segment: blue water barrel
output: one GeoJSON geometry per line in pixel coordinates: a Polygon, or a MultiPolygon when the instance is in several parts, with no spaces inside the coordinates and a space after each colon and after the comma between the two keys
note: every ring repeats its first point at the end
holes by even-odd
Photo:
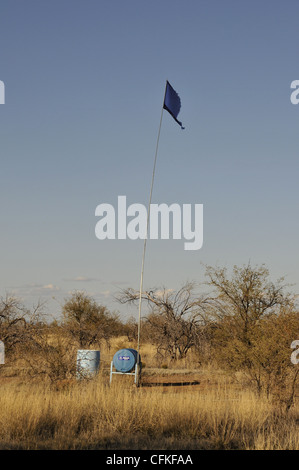
{"type": "MultiPolygon", "coordinates": [[[[116,370],[123,373],[130,372],[135,366],[137,362],[138,354],[137,350],[132,349],[128,348],[130,349],[122,349],[116,352],[113,358],[113,363],[116,370]]],[[[139,354],[139,364],[141,361],[140,355],[139,354]]]]}
{"type": "Polygon", "coordinates": [[[100,350],[77,350],[77,378],[90,378],[96,375],[99,369],[100,365],[100,350]]]}

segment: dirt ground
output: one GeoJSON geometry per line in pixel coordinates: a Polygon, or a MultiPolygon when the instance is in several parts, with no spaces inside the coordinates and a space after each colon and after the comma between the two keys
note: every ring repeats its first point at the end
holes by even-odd
{"type": "Polygon", "coordinates": [[[198,371],[186,373],[183,372],[179,373],[172,373],[169,370],[167,374],[157,372],[151,375],[144,374],[142,377],[141,384],[142,388],[161,388],[165,392],[172,392],[201,391],[213,388],[219,384],[219,380],[215,377],[208,377],[198,371]]]}

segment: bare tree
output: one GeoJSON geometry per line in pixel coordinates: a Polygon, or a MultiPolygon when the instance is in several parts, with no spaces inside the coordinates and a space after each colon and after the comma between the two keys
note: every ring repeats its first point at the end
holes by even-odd
{"type": "Polygon", "coordinates": [[[75,344],[70,341],[68,337],[66,337],[64,329],[57,325],[43,325],[43,327],[36,329],[35,333],[30,339],[26,345],[26,354],[23,355],[23,359],[29,368],[27,373],[32,377],[41,377],[49,380],[52,385],[62,380],[71,379],[75,376],[76,368],[76,353],[77,349],[75,344]]]}
{"type": "MultiPolygon", "coordinates": [[[[156,344],[158,353],[169,356],[173,359],[183,359],[194,344],[196,336],[196,330],[200,323],[201,319],[201,315],[206,305],[207,299],[198,299],[194,291],[195,287],[194,283],[186,283],[183,287],[176,292],[170,289],[157,289],[146,291],[142,293],[142,298],[148,305],[150,312],[147,316],[146,320],[150,326],[152,342],[156,344]]],[[[123,291],[118,300],[123,304],[127,303],[138,304],[140,292],[130,288],[123,291]]]]}
{"type": "Polygon", "coordinates": [[[43,307],[43,303],[39,302],[30,310],[24,307],[20,301],[15,297],[10,295],[0,298],[0,340],[5,344],[5,353],[9,356],[14,352],[19,345],[28,343],[41,318],[43,307]]]}

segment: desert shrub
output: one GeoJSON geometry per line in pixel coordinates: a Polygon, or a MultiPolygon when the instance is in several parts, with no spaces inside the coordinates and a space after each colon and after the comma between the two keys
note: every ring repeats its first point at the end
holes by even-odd
{"type": "Polygon", "coordinates": [[[95,344],[99,344],[104,340],[107,344],[112,336],[117,336],[120,330],[120,322],[117,315],[112,313],[104,306],[98,304],[89,296],[83,292],[75,292],[65,302],[62,309],[63,320],[62,325],[65,330],[65,334],[71,337],[77,344],[81,348],[88,348],[95,344]]]}
{"type": "Polygon", "coordinates": [[[248,265],[241,268],[235,267],[231,278],[228,277],[226,269],[217,269],[209,267],[207,271],[210,285],[216,288],[216,295],[213,300],[213,310],[209,310],[210,318],[210,324],[213,331],[212,339],[214,356],[219,366],[232,371],[243,371],[256,387],[259,393],[265,391],[268,396],[273,395],[289,409],[293,402],[298,373],[298,369],[290,362],[290,346],[293,340],[297,337],[299,324],[299,316],[291,296],[285,290],[282,279],[273,284],[269,279],[269,271],[263,266],[254,268],[248,265]]]}

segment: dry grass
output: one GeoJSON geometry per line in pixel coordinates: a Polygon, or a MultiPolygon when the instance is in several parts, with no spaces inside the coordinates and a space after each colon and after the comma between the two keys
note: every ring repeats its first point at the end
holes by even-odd
{"type": "Polygon", "coordinates": [[[116,350],[125,347],[137,347],[134,343],[128,344],[126,338],[119,337],[113,341],[110,348],[101,347],[101,374],[91,382],[61,381],[52,388],[38,378],[29,382],[16,365],[6,366],[6,374],[0,378],[1,391],[0,398],[0,449],[151,449],[160,450],[187,449],[266,449],[299,449],[299,402],[285,415],[264,397],[258,397],[239,376],[238,384],[227,377],[225,373],[211,367],[199,368],[191,355],[173,366],[171,362],[163,365],[154,359],[154,351],[152,345],[142,345],[142,361],[146,363],[143,373],[144,383],[197,380],[199,385],[184,387],[133,387],[133,377],[115,376],[109,387],[109,376],[110,362],[116,350]]]}
{"type": "Polygon", "coordinates": [[[107,377],[101,375],[93,381],[83,383],[63,382],[59,389],[53,390],[44,384],[8,383],[2,382],[0,400],[0,449],[173,449],[299,449],[299,433],[298,429],[299,415],[298,405],[286,416],[277,411],[267,399],[258,397],[251,391],[233,389],[222,380],[218,385],[198,391],[189,391],[185,393],[178,393],[171,390],[134,388],[130,378],[118,377],[109,388],[107,377]]]}
{"type": "MultiPolygon", "coordinates": [[[[199,364],[195,353],[191,349],[188,353],[187,357],[178,361],[174,361],[170,359],[166,359],[158,356],[154,345],[147,343],[141,343],[140,353],[145,369],[150,368],[150,369],[155,368],[171,369],[172,372],[177,369],[186,370],[194,370],[199,364]]],[[[110,363],[114,353],[118,350],[124,348],[130,348],[137,349],[137,341],[128,341],[127,336],[119,336],[111,339],[109,349],[104,342],[99,349],[101,350],[101,362],[105,369],[110,369],[110,363]]]]}

